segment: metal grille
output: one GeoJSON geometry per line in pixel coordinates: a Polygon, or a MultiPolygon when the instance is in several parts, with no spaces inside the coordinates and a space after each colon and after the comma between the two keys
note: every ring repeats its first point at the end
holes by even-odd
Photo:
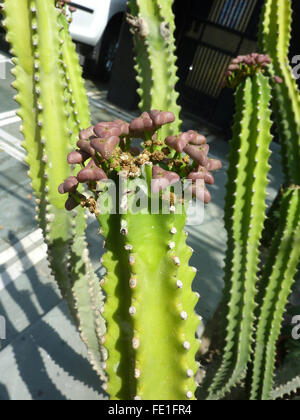
{"type": "Polygon", "coordinates": [[[215,0],[209,17],[209,21],[217,23],[222,26],[243,32],[245,31],[248,25],[254,9],[257,3],[257,0],[215,0]]]}
{"type": "Polygon", "coordinates": [[[223,86],[224,75],[231,60],[235,55],[249,53],[256,50],[256,34],[252,34],[246,33],[255,10],[258,18],[259,8],[257,6],[262,4],[262,0],[214,0],[206,18],[199,19],[196,15],[188,22],[181,45],[181,50],[189,50],[191,54],[189,68],[186,67],[184,75],[184,85],[182,89],[188,102],[196,104],[208,98],[211,107],[215,103],[220,96],[223,86]]]}
{"type": "Polygon", "coordinates": [[[232,58],[220,52],[204,46],[199,46],[196,52],[191,70],[186,81],[187,86],[195,89],[194,94],[195,99],[199,91],[209,96],[216,98],[220,95],[222,88],[222,84],[225,72],[232,58]]]}

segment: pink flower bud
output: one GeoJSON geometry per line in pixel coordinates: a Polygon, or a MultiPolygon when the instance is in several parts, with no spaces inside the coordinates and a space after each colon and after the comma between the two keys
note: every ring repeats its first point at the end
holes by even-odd
{"type": "Polygon", "coordinates": [[[67,160],[69,164],[80,164],[86,161],[90,156],[89,154],[83,151],[79,150],[78,151],[74,151],[70,153],[69,154],[67,160]]]}
{"type": "Polygon", "coordinates": [[[91,142],[91,146],[98,152],[99,152],[104,159],[110,159],[113,153],[120,141],[120,138],[116,136],[112,136],[108,138],[97,138],[92,140],[91,142]]]}
{"type": "Polygon", "coordinates": [[[166,124],[167,124],[171,123],[175,121],[175,115],[171,112],[163,112],[165,111],[161,112],[157,115],[155,116],[153,120],[156,127],[158,128],[166,124]]]}
{"type": "Polygon", "coordinates": [[[211,202],[211,195],[209,191],[203,185],[199,184],[194,184],[190,187],[189,187],[191,191],[193,196],[197,199],[207,204],[211,202]]]}
{"type": "Polygon", "coordinates": [[[177,173],[164,170],[158,166],[154,166],[152,170],[152,178],[153,176],[152,185],[152,191],[154,194],[159,192],[168,187],[180,181],[180,177],[177,173]]]}
{"type": "Polygon", "coordinates": [[[79,206],[79,204],[74,198],[70,196],[67,200],[65,204],[65,207],[67,211],[70,211],[74,209],[78,206],[79,206]]]}
{"type": "Polygon", "coordinates": [[[76,177],[72,176],[68,178],[58,187],[58,189],[59,193],[62,194],[68,193],[72,193],[76,192],[78,185],[78,181],[76,177]]]}
{"type": "Polygon", "coordinates": [[[149,116],[150,114],[150,118],[154,121],[154,119],[162,112],[158,110],[151,110],[149,116]]]}
{"type": "Polygon", "coordinates": [[[95,155],[95,151],[94,150],[91,146],[91,142],[88,140],[80,139],[77,143],[77,145],[81,151],[85,152],[86,153],[91,156],[93,156],[95,155]]]}
{"type": "Polygon", "coordinates": [[[104,122],[97,124],[94,128],[95,135],[99,138],[108,138],[114,136],[120,136],[121,134],[121,130],[120,125],[116,124],[114,124],[114,122],[104,122]]]}
{"type": "Polygon", "coordinates": [[[191,145],[187,145],[184,149],[184,152],[188,154],[198,165],[206,167],[208,161],[208,157],[207,157],[209,149],[209,147],[207,144],[199,147],[191,145]]]}
{"type": "Polygon", "coordinates": [[[127,136],[129,133],[129,124],[126,122],[122,120],[116,120],[115,119],[114,124],[119,127],[121,132],[120,135],[121,136],[127,136]]]}
{"type": "Polygon", "coordinates": [[[181,135],[181,136],[176,137],[174,136],[170,136],[166,138],[165,143],[168,146],[172,148],[178,152],[178,153],[182,153],[186,145],[188,144],[189,136],[185,136],[185,137],[181,135]]]}
{"type": "Polygon", "coordinates": [[[199,180],[203,179],[206,184],[214,184],[214,177],[208,172],[206,168],[202,168],[199,172],[192,172],[188,175],[188,179],[195,181],[201,179],[199,180]]]}
{"type": "Polygon", "coordinates": [[[283,83],[283,79],[278,76],[274,76],[274,79],[275,83],[282,84],[283,83]]]}
{"type": "Polygon", "coordinates": [[[94,129],[93,131],[94,127],[92,126],[80,132],[79,137],[82,140],[86,140],[90,139],[90,138],[95,136],[94,129]]]}
{"type": "Polygon", "coordinates": [[[88,166],[79,172],[77,177],[79,182],[82,183],[96,181],[104,180],[107,179],[107,176],[103,170],[97,166],[92,163],[90,166],[88,166]]]}
{"type": "Polygon", "coordinates": [[[129,128],[130,132],[137,133],[143,133],[144,131],[144,120],[141,118],[136,118],[130,123],[129,128]]]}
{"type": "Polygon", "coordinates": [[[230,64],[228,70],[233,72],[239,70],[240,67],[239,64],[230,64]]]}
{"type": "Polygon", "coordinates": [[[205,136],[198,133],[195,131],[191,130],[187,132],[190,136],[189,144],[196,145],[203,145],[207,143],[207,139],[205,136]]]}
{"type": "Polygon", "coordinates": [[[211,172],[216,171],[222,168],[222,166],[223,166],[221,161],[216,159],[208,159],[208,162],[206,166],[206,169],[211,172]]]}

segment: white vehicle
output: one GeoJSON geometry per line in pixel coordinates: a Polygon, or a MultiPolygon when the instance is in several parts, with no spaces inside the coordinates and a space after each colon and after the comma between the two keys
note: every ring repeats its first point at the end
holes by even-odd
{"type": "Polygon", "coordinates": [[[111,72],[113,63],[118,46],[120,31],[124,14],[126,10],[127,0],[71,0],[72,4],[77,7],[77,11],[73,15],[73,20],[70,26],[70,29],[73,40],[78,44],[79,52],[86,58],[86,62],[89,66],[89,70],[95,75],[101,75],[101,79],[108,79],[111,72]]]}

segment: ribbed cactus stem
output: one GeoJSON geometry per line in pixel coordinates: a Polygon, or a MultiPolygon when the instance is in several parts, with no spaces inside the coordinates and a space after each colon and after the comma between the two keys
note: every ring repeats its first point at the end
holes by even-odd
{"type": "Polygon", "coordinates": [[[139,341],[139,345],[135,352],[135,376],[137,380],[136,395],[142,399],[180,400],[187,399],[194,399],[196,384],[194,379],[197,369],[195,357],[199,344],[195,338],[195,332],[199,324],[199,320],[194,311],[198,299],[191,289],[191,285],[196,273],[188,264],[192,253],[186,245],[186,236],[184,231],[185,215],[128,215],[124,219],[128,227],[128,233],[125,240],[132,249],[127,252],[131,269],[131,278],[136,280],[136,287],[132,287],[131,305],[129,309],[133,319],[134,339],[139,341]],[[152,360],[156,360],[155,369],[152,360]],[[185,267],[184,271],[180,270],[181,266],[185,267]]]}
{"type": "Polygon", "coordinates": [[[59,58],[60,42],[58,27],[58,12],[49,1],[37,0],[32,0],[31,5],[33,29],[33,40],[35,59],[35,78],[38,91],[38,124],[41,141],[43,145],[43,153],[45,165],[44,176],[47,180],[45,189],[46,215],[47,224],[45,238],[48,246],[59,278],[64,279],[61,284],[62,295],[71,301],[72,297],[70,285],[70,280],[66,273],[69,255],[69,242],[71,238],[71,220],[64,210],[64,201],[57,193],[60,177],[67,178],[71,174],[70,169],[64,162],[64,158],[71,148],[69,141],[68,122],[65,114],[64,99],[64,89],[59,58]]]}
{"type": "Polygon", "coordinates": [[[276,388],[271,392],[271,398],[272,400],[281,399],[287,396],[289,396],[296,392],[299,388],[300,390],[300,376],[296,376],[296,377],[287,383],[276,388]]]}
{"type": "Polygon", "coordinates": [[[79,62],[79,57],[76,52],[76,48],[72,40],[68,30],[68,23],[65,16],[62,12],[59,19],[62,29],[60,32],[60,37],[63,43],[61,48],[64,73],[71,99],[71,108],[79,130],[80,131],[90,126],[91,119],[89,110],[89,106],[84,84],[84,80],[82,77],[82,69],[79,62]]]}
{"type": "Polygon", "coordinates": [[[44,188],[45,180],[39,175],[43,172],[44,164],[42,161],[43,147],[40,141],[39,130],[37,124],[37,96],[35,92],[34,67],[34,47],[32,43],[32,14],[30,8],[30,0],[26,0],[17,3],[13,1],[6,1],[3,6],[5,18],[3,24],[6,30],[6,39],[10,43],[12,48],[14,66],[12,73],[16,79],[13,83],[13,87],[17,90],[17,94],[14,99],[21,105],[18,114],[22,120],[22,131],[24,138],[22,145],[27,153],[25,161],[29,166],[29,175],[31,179],[32,185],[38,199],[44,194],[44,188]]]}
{"type": "Polygon", "coordinates": [[[256,288],[259,268],[259,247],[265,218],[267,177],[270,167],[268,162],[270,155],[269,145],[272,139],[270,132],[271,126],[269,105],[271,97],[271,89],[267,78],[260,72],[240,83],[236,92],[236,110],[229,162],[227,193],[225,209],[225,223],[228,234],[228,248],[226,257],[225,278],[225,300],[229,305],[227,313],[227,328],[226,343],[222,363],[211,387],[209,398],[214,399],[222,397],[245,376],[248,362],[250,361],[253,335],[256,288]]]}
{"type": "Polygon", "coordinates": [[[173,0],[129,0],[128,4],[130,9],[131,15],[128,19],[131,25],[134,34],[136,57],[136,62],[137,80],[140,86],[138,90],[141,100],[139,106],[142,112],[151,109],[167,109],[173,112],[176,118],[175,122],[169,126],[162,127],[162,138],[180,131],[181,124],[181,120],[179,119],[180,107],[177,103],[179,94],[176,90],[176,85],[178,81],[176,64],[174,32],[175,30],[174,15],[172,10],[173,0]]]}
{"type": "Polygon", "coordinates": [[[269,67],[269,72],[272,78],[276,76],[280,78],[282,83],[274,83],[273,91],[274,101],[274,108],[277,127],[281,142],[286,186],[293,184],[299,185],[300,181],[300,96],[296,81],[293,77],[288,55],[290,46],[292,14],[291,0],[266,0],[262,15],[260,29],[260,48],[264,53],[268,53],[272,60],[272,66],[269,67]]]}
{"type": "Polygon", "coordinates": [[[48,257],[50,268],[56,279],[62,294],[66,299],[72,316],[80,330],[84,341],[87,345],[93,366],[104,380],[101,363],[102,357],[100,348],[104,327],[99,310],[102,297],[98,280],[94,274],[88,256],[84,233],[86,223],[82,209],[70,215],[65,210],[65,200],[56,192],[61,179],[65,179],[74,173],[66,161],[66,156],[74,144],[81,127],[73,114],[73,109],[78,111],[78,117],[89,126],[88,111],[80,108],[87,103],[80,74],[78,59],[75,53],[74,47],[70,47],[70,40],[64,19],[52,0],[6,0],[4,4],[5,22],[8,40],[11,44],[15,65],[13,72],[16,78],[13,85],[18,91],[16,99],[21,106],[19,114],[23,122],[24,147],[27,152],[26,162],[29,166],[29,174],[32,180],[32,185],[37,201],[38,220],[48,247],[48,257]],[[66,87],[73,86],[74,98],[69,88],[66,96],[66,87]],[[67,76],[65,70],[68,66],[67,76]]]}
{"type": "Polygon", "coordinates": [[[102,288],[106,294],[106,302],[103,309],[103,313],[106,323],[106,333],[104,339],[104,345],[108,354],[105,361],[105,367],[108,378],[107,390],[111,399],[128,400],[133,399],[135,392],[134,365],[133,333],[131,317],[129,313],[129,309],[131,302],[131,295],[129,286],[130,274],[130,270],[128,260],[128,254],[125,249],[125,242],[121,224],[121,219],[120,215],[111,215],[107,217],[99,216],[99,220],[101,227],[101,232],[105,239],[106,252],[103,257],[102,263],[107,272],[101,283],[102,288]]]}
{"type": "Polygon", "coordinates": [[[186,216],[183,208],[182,214],[131,214],[131,203],[130,195],[128,201],[129,211],[123,215],[115,215],[107,218],[99,216],[103,234],[106,238],[107,253],[103,258],[103,264],[107,270],[103,285],[107,298],[103,314],[107,324],[107,332],[105,338],[105,345],[108,355],[106,370],[109,378],[107,390],[112,399],[150,399],[173,400],[194,399],[196,384],[194,377],[198,367],[195,357],[199,344],[194,335],[200,322],[194,311],[198,298],[191,288],[192,282],[195,276],[195,270],[188,265],[192,252],[186,244],[186,235],[184,228],[186,216]]]}
{"type": "Polygon", "coordinates": [[[262,286],[267,285],[264,297],[264,301],[260,311],[256,337],[254,365],[253,374],[251,398],[264,400],[270,399],[274,380],[275,361],[276,353],[276,345],[281,329],[284,313],[295,277],[300,259],[300,187],[290,187],[282,199],[280,214],[280,223],[276,232],[268,259],[262,275],[262,286]]]}

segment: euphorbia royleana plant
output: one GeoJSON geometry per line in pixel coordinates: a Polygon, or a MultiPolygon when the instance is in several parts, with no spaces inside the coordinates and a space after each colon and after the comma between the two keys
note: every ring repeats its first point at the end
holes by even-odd
{"type": "Polygon", "coordinates": [[[196,270],[188,264],[193,250],[186,245],[186,234],[184,230],[186,219],[186,197],[177,193],[185,188],[189,194],[206,203],[210,202],[211,196],[205,184],[214,184],[212,172],[222,167],[220,161],[208,157],[209,147],[204,136],[192,130],[165,139],[160,135],[163,126],[174,122],[175,118],[172,112],[151,111],[144,113],[129,124],[124,121],[103,122],[82,131],[77,145],[78,149],[71,152],[67,158],[70,165],[80,165],[78,175],[67,178],[59,187],[59,193],[68,194],[66,205],[68,211],[80,206],[89,208],[99,221],[107,252],[101,260],[107,272],[101,282],[106,295],[106,300],[102,315],[106,321],[107,329],[103,342],[107,351],[104,366],[108,376],[107,390],[112,399],[193,399],[196,386],[194,376],[198,370],[195,356],[199,346],[195,333],[200,321],[194,310],[198,297],[191,287],[196,270]],[[84,192],[76,190],[82,183],[88,188],[84,192]],[[154,197],[158,205],[154,212],[153,203],[154,197]]]}

